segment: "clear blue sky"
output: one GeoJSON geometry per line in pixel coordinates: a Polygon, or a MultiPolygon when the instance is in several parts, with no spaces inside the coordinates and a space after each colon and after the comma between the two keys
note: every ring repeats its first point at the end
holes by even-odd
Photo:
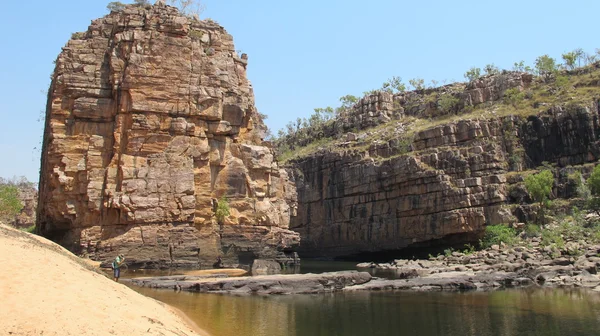
{"type": "MultiPolygon", "coordinates": [[[[338,98],[347,94],[357,95],[380,86],[387,78],[396,75],[406,80],[420,76],[428,83],[432,80],[463,80],[463,74],[468,68],[493,63],[502,68],[510,68],[515,61],[524,60],[531,65],[536,57],[546,53],[558,59],[562,53],[580,47],[591,53],[600,46],[597,36],[600,1],[593,0],[568,2],[547,0],[463,1],[440,0],[418,1],[379,0],[367,1],[344,0],[296,1],[274,0],[205,0],[206,9],[201,18],[210,17],[225,27],[234,37],[236,48],[249,55],[248,75],[254,86],[257,106],[260,112],[268,115],[267,123],[273,132],[299,117],[308,117],[315,107],[337,106],[338,98]]],[[[6,1],[2,3],[0,70],[0,109],[2,116],[0,139],[0,177],[25,176],[32,181],[38,181],[40,151],[33,148],[40,146],[43,123],[36,121],[45,107],[47,90],[54,60],[73,32],[86,30],[91,20],[107,14],[105,0],[34,0],[30,1],[6,1]]]]}

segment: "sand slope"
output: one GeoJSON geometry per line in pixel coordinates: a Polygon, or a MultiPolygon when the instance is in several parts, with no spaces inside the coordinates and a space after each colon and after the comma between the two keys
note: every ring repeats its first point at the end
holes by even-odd
{"type": "Polygon", "coordinates": [[[0,224],[0,330],[2,335],[177,335],[205,335],[207,334],[188,324],[171,308],[155,300],[141,295],[122,284],[116,283],[99,273],[63,248],[41,237],[25,233],[0,224]]]}

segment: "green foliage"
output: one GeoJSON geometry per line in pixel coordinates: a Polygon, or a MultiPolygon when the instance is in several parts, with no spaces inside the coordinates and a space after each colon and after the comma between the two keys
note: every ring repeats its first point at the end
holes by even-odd
{"type": "Polygon", "coordinates": [[[422,90],[425,88],[424,81],[422,78],[416,78],[409,80],[409,84],[416,90],[422,90]]]}
{"type": "Polygon", "coordinates": [[[145,7],[150,5],[149,1],[147,0],[134,0],[134,4],[138,6],[145,7]]]}
{"type": "Polygon", "coordinates": [[[453,252],[454,252],[454,249],[453,248],[449,248],[444,250],[444,255],[447,257],[451,257],[453,252]]]}
{"type": "Polygon", "coordinates": [[[529,175],[525,177],[525,185],[528,192],[532,197],[533,199],[541,204],[548,199],[551,194],[554,181],[554,176],[550,170],[544,170],[537,174],[529,175]]]}
{"type": "Polygon", "coordinates": [[[557,88],[561,90],[566,90],[569,86],[570,82],[568,77],[567,76],[563,76],[560,75],[556,76],[555,83],[554,83],[557,88]]]}
{"type": "Polygon", "coordinates": [[[196,30],[190,29],[188,34],[191,38],[195,40],[199,40],[203,37],[204,33],[203,31],[196,30]]]}
{"type": "Polygon", "coordinates": [[[558,230],[554,230],[546,229],[548,230],[543,230],[541,235],[542,237],[542,244],[548,246],[553,244],[560,248],[564,247],[565,242],[560,233],[558,230]]]}
{"type": "Polygon", "coordinates": [[[470,82],[480,78],[481,76],[481,69],[476,67],[473,67],[467,71],[464,75],[465,78],[470,82]]]}
{"type": "Polygon", "coordinates": [[[513,70],[515,71],[522,72],[532,73],[532,68],[524,63],[524,61],[519,61],[521,62],[515,62],[513,66],[513,70]]]}
{"type": "Polygon", "coordinates": [[[464,245],[465,249],[463,250],[463,254],[468,255],[473,254],[475,251],[475,247],[471,244],[466,244],[464,245]]]}
{"type": "Polygon", "coordinates": [[[494,75],[499,73],[500,72],[499,68],[492,63],[493,64],[489,64],[484,67],[484,72],[485,70],[486,75],[494,75]]]}
{"type": "Polygon", "coordinates": [[[73,40],[79,40],[84,38],[86,34],[85,32],[74,32],[76,33],[72,33],[71,38],[73,40]]]}
{"type": "Polygon", "coordinates": [[[536,73],[542,77],[546,80],[550,78],[557,72],[558,68],[555,59],[547,55],[542,55],[536,59],[535,64],[536,73]]]}
{"type": "Polygon", "coordinates": [[[384,82],[382,87],[382,91],[384,91],[392,93],[398,93],[405,92],[406,90],[406,85],[402,82],[402,78],[397,76],[393,76],[393,77],[384,82]]]}
{"type": "Polygon", "coordinates": [[[359,102],[359,98],[353,95],[346,95],[339,98],[341,105],[336,108],[329,107],[321,108],[314,108],[314,112],[307,118],[297,118],[295,122],[288,122],[283,130],[279,130],[277,136],[272,139],[277,151],[279,160],[286,160],[295,156],[298,147],[305,147],[317,143],[322,143],[322,140],[331,129],[333,117],[339,116],[352,109],[355,104],[359,102]]]}
{"type": "Polygon", "coordinates": [[[485,230],[485,234],[483,238],[480,242],[481,247],[485,248],[489,248],[493,245],[499,245],[502,243],[509,245],[514,244],[517,240],[517,235],[516,231],[512,228],[501,224],[497,225],[493,225],[487,226],[485,230]]]}
{"type": "Polygon", "coordinates": [[[581,187],[577,190],[586,201],[587,208],[594,211],[600,215],[600,165],[596,165],[593,170],[586,182],[587,191],[585,187],[581,187]],[[587,195],[587,199],[585,198],[587,195]]]}
{"type": "Polygon", "coordinates": [[[10,220],[18,214],[21,210],[23,206],[19,198],[19,191],[16,185],[4,184],[0,186],[0,218],[6,220],[10,220]]]}
{"type": "Polygon", "coordinates": [[[107,6],[108,11],[111,12],[120,12],[124,10],[126,5],[118,1],[113,1],[115,2],[110,2],[107,6]]]}
{"type": "Polygon", "coordinates": [[[340,97],[339,100],[341,103],[342,105],[337,109],[349,109],[359,101],[359,98],[353,95],[347,95],[340,97]]]}
{"type": "Polygon", "coordinates": [[[590,176],[587,180],[587,183],[592,195],[596,196],[600,196],[600,165],[596,165],[593,170],[590,176]]]}
{"type": "Polygon", "coordinates": [[[565,64],[566,67],[571,70],[575,68],[575,66],[577,58],[577,54],[574,52],[567,52],[569,53],[562,54],[562,59],[564,60],[565,64]]]}
{"type": "Polygon", "coordinates": [[[29,233],[34,234],[36,230],[36,226],[35,224],[30,226],[27,228],[21,230],[29,233]]]}
{"type": "Polygon", "coordinates": [[[569,173],[567,176],[567,179],[569,182],[577,187],[581,185],[583,183],[583,179],[582,175],[580,171],[574,171],[573,173],[569,173]]]}
{"type": "Polygon", "coordinates": [[[535,224],[528,224],[525,228],[525,232],[528,237],[539,237],[541,234],[542,230],[540,226],[535,224]]]}
{"type": "Polygon", "coordinates": [[[405,135],[395,140],[394,146],[396,154],[403,155],[411,151],[412,149],[412,144],[414,140],[413,136],[407,136],[405,135]]]}
{"type": "Polygon", "coordinates": [[[230,215],[230,210],[227,198],[223,196],[219,200],[217,204],[217,208],[215,212],[216,220],[217,218],[218,223],[222,224],[223,223],[225,218],[230,215]]]}
{"type": "Polygon", "coordinates": [[[507,89],[504,93],[503,101],[506,104],[512,105],[513,107],[517,107],[519,103],[523,101],[525,98],[525,93],[523,92],[518,88],[510,88],[512,89],[507,89]]]}
{"type": "Polygon", "coordinates": [[[573,51],[574,55],[575,54],[577,62],[578,62],[578,66],[581,67],[581,62],[584,61],[585,63],[585,55],[586,55],[585,51],[581,48],[578,48],[573,51]]]}
{"type": "Polygon", "coordinates": [[[599,216],[600,214],[600,197],[596,196],[592,196],[594,197],[589,198],[586,203],[586,207],[591,210],[595,211],[599,216]]]}
{"type": "Polygon", "coordinates": [[[450,94],[442,94],[438,102],[438,105],[441,110],[446,112],[450,112],[455,110],[460,100],[456,97],[450,94]]]}

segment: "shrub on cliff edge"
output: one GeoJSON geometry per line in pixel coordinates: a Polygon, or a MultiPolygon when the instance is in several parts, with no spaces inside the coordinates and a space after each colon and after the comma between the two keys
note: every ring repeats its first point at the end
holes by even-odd
{"type": "Polygon", "coordinates": [[[126,5],[118,1],[113,1],[115,2],[111,2],[107,5],[107,9],[110,11],[108,12],[119,12],[124,10],[125,6],[126,5]]]}

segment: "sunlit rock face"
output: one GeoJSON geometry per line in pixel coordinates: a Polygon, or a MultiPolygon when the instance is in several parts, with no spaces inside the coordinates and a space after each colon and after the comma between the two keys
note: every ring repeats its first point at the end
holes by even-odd
{"type": "MultiPolygon", "coordinates": [[[[289,171],[294,177],[298,194],[298,216],[293,218],[291,227],[301,235],[302,243],[299,251],[302,256],[353,257],[366,253],[400,253],[407,248],[427,249],[433,246],[462,246],[467,243],[477,244],[487,225],[523,222],[536,212],[527,206],[518,204],[529,197],[523,183],[523,176],[547,163],[551,164],[556,179],[552,197],[576,197],[576,189],[568,180],[568,175],[576,171],[588,175],[600,156],[599,102],[595,100],[587,103],[569,103],[546,108],[536,115],[496,117],[490,113],[458,121],[453,121],[415,131],[407,138],[407,127],[400,122],[387,136],[378,138],[378,129],[372,129],[360,134],[347,133],[334,149],[324,147],[311,154],[292,160],[289,171]],[[355,144],[367,136],[372,140],[361,147],[355,144]]],[[[339,116],[332,124],[352,125],[356,130],[391,122],[386,111],[394,99],[404,98],[405,94],[395,95],[380,93],[362,99],[344,115],[339,116]]],[[[466,102],[473,105],[497,102],[508,87],[522,87],[532,80],[528,76],[510,73],[501,75],[505,80],[487,77],[470,84],[457,94],[459,106],[466,102]]],[[[438,111],[429,104],[413,105],[406,109],[402,103],[394,112],[422,118],[438,111]]]]}
{"type": "Polygon", "coordinates": [[[299,234],[288,230],[290,218],[295,212],[295,190],[286,173],[276,165],[271,148],[263,143],[262,138],[266,129],[255,107],[252,87],[246,77],[247,56],[236,54],[231,35],[211,20],[198,21],[180,14],[177,9],[160,3],[149,7],[130,6],[94,21],[85,33],[75,33],[58,57],[48,97],[37,224],[41,233],[77,252],[98,260],[108,260],[118,253],[124,253],[131,264],[146,267],[186,267],[211,266],[219,255],[225,264],[249,262],[256,258],[285,260],[299,243],[299,234]],[[218,200],[226,197],[231,214],[220,222],[215,215],[218,200]]]}

